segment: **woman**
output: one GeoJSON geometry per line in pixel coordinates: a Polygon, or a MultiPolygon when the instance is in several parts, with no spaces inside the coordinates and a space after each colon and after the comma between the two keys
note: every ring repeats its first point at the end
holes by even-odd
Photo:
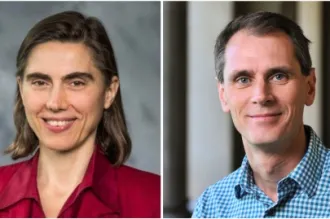
{"type": "Polygon", "coordinates": [[[160,176],[142,171],[123,165],[131,152],[131,142],[127,129],[122,105],[117,68],[113,50],[105,29],[98,19],[84,16],[76,12],[64,12],[49,17],[39,22],[31,29],[22,43],[17,56],[17,90],[14,117],[17,134],[14,141],[6,151],[15,159],[26,157],[34,152],[33,157],[29,160],[0,168],[0,217],[160,217],[160,176]]]}

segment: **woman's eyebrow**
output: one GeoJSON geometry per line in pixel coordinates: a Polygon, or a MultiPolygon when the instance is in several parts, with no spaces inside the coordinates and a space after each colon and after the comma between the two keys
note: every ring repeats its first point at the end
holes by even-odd
{"type": "Polygon", "coordinates": [[[64,80],[68,80],[76,78],[86,78],[92,81],[94,81],[95,80],[92,74],[87,72],[73,72],[71,73],[66,75],[61,78],[64,80]]]}
{"type": "MultiPolygon", "coordinates": [[[[73,72],[71,73],[66,75],[62,77],[62,80],[68,80],[76,78],[86,78],[93,81],[95,80],[92,74],[87,72],[73,72]]],[[[28,73],[26,76],[26,80],[29,81],[33,79],[40,79],[44,80],[51,81],[51,77],[47,74],[39,72],[35,72],[31,73],[28,73]]]]}
{"type": "Polygon", "coordinates": [[[30,73],[26,74],[26,80],[29,81],[33,79],[41,79],[49,81],[51,80],[50,76],[46,74],[39,72],[32,72],[34,73],[30,73]]]}

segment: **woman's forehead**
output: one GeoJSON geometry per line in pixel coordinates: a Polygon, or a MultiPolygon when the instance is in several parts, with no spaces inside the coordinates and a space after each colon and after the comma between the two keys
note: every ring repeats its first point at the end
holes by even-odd
{"type": "Polygon", "coordinates": [[[48,42],[37,45],[35,48],[33,48],[27,60],[27,64],[25,70],[25,74],[33,73],[38,72],[52,76],[62,77],[68,74],[75,72],[86,72],[97,75],[99,71],[95,66],[93,58],[89,48],[82,43],[73,43],[51,42],[48,42]]]}

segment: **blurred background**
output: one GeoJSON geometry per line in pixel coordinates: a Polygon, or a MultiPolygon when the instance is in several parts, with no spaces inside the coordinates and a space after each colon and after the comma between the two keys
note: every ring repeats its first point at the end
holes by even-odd
{"type": "Polygon", "coordinates": [[[244,152],[241,137],[234,128],[229,114],[223,113],[218,98],[215,76],[213,50],[215,42],[217,36],[232,19],[240,15],[261,10],[280,13],[296,21],[302,28],[305,34],[311,41],[310,52],[312,57],[313,65],[316,69],[317,84],[316,99],[313,105],[305,108],[304,122],[312,127],[322,139],[326,145],[330,146],[330,135],[326,133],[330,128],[330,117],[326,112],[330,111],[330,88],[327,84],[330,80],[330,21],[330,2],[264,2],[254,1],[252,2],[164,2],[163,23],[163,57],[164,115],[163,138],[163,197],[164,217],[189,217],[195,205],[197,199],[205,189],[233,171],[240,166],[244,152]]]}
{"type": "MultiPolygon", "coordinates": [[[[50,15],[67,10],[79,11],[88,16],[94,16],[101,20],[107,30],[113,46],[119,69],[120,84],[129,131],[132,139],[133,147],[132,154],[127,164],[144,170],[160,174],[160,51],[160,2],[0,2],[0,122],[0,150],[3,151],[13,140],[15,133],[12,116],[14,103],[14,94],[16,89],[15,70],[15,60],[20,45],[29,30],[40,20],[50,15]]],[[[0,165],[8,164],[13,162],[10,157],[0,154],[0,165]]]]}

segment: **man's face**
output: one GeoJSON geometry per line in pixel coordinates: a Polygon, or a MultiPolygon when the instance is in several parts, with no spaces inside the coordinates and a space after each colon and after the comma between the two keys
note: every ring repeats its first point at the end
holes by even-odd
{"type": "Polygon", "coordinates": [[[261,36],[254,35],[250,32],[245,30],[237,33],[229,40],[225,52],[224,83],[218,83],[219,96],[224,112],[230,112],[235,126],[242,136],[244,141],[254,145],[264,145],[277,144],[287,140],[292,140],[298,133],[303,124],[303,113],[304,105],[312,105],[315,95],[315,73],[312,69],[309,76],[303,76],[299,63],[294,53],[294,49],[293,44],[290,39],[285,33],[279,32],[269,34],[261,36]]]}

